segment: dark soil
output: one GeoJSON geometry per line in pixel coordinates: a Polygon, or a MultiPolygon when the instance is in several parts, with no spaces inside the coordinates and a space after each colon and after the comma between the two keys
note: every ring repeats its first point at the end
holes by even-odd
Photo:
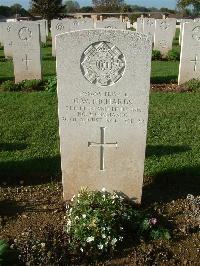
{"type": "Polygon", "coordinates": [[[191,92],[192,90],[188,88],[183,85],[179,85],[171,83],[167,84],[151,84],[151,89],[152,91],[161,92],[178,92],[176,93],[185,92],[191,92]]]}
{"type": "MultiPolygon", "coordinates": [[[[20,252],[20,261],[29,265],[89,265],[89,262],[84,257],[72,257],[67,249],[67,240],[65,234],[63,234],[63,226],[65,223],[65,205],[62,200],[62,187],[60,183],[51,183],[43,185],[11,187],[0,187],[0,212],[1,216],[0,225],[0,239],[4,239],[8,240],[12,247],[17,247],[20,252]]],[[[199,220],[200,218],[198,197],[190,199],[184,198],[171,201],[166,203],[160,202],[145,201],[142,205],[143,209],[147,207],[162,215],[171,227],[172,240],[168,240],[146,242],[142,241],[137,243],[132,239],[122,247],[114,254],[108,258],[105,257],[97,264],[102,265],[199,265],[200,261],[200,245],[199,220]]]]}

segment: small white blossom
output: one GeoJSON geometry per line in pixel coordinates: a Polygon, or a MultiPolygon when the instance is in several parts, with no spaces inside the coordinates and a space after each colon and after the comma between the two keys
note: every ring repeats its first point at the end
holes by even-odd
{"type": "Polygon", "coordinates": [[[103,248],[103,244],[99,244],[98,247],[98,249],[102,250],[103,248]]]}
{"type": "Polygon", "coordinates": [[[94,241],[94,237],[92,235],[90,238],[89,236],[86,240],[86,242],[90,243],[90,242],[94,241]]]}
{"type": "Polygon", "coordinates": [[[45,243],[41,243],[41,247],[44,248],[45,247],[45,243]]]}
{"type": "Polygon", "coordinates": [[[72,196],[71,201],[74,201],[75,195],[73,195],[73,198],[72,196]]]}
{"type": "Polygon", "coordinates": [[[120,238],[119,236],[119,241],[122,241],[123,240],[123,236],[121,236],[120,238]]]}
{"type": "Polygon", "coordinates": [[[123,227],[120,227],[121,232],[123,229],[123,227]]]}
{"type": "Polygon", "coordinates": [[[106,192],[106,188],[102,188],[102,192],[106,192]]]}
{"type": "Polygon", "coordinates": [[[104,234],[102,234],[102,238],[106,238],[106,235],[104,234]]]}
{"type": "Polygon", "coordinates": [[[116,244],[117,240],[116,238],[113,238],[111,242],[111,245],[115,246],[114,245],[116,244]]]}
{"type": "Polygon", "coordinates": [[[83,252],[83,248],[80,248],[80,251],[83,252]]]}
{"type": "Polygon", "coordinates": [[[83,214],[82,217],[85,218],[86,218],[86,214],[83,214]]]}
{"type": "Polygon", "coordinates": [[[80,218],[77,216],[76,215],[75,220],[78,220],[80,218]]]}

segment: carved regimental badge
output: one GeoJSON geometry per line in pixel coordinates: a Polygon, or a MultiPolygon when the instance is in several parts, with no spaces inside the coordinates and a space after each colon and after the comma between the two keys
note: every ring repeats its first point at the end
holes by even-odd
{"type": "Polygon", "coordinates": [[[200,26],[195,27],[192,31],[192,38],[195,40],[200,41],[200,26]]]}
{"type": "Polygon", "coordinates": [[[19,38],[23,41],[27,41],[31,39],[32,35],[32,34],[31,30],[27,27],[23,27],[19,30],[18,34],[19,38]]]}
{"type": "Polygon", "coordinates": [[[102,86],[107,86],[115,84],[122,77],[125,70],[125,59],[123,53],[114,45],[108,42],[97,42],[89,46],[84,52],[81,58],[81,69],[84,76],[90,83],[102,86]]]}

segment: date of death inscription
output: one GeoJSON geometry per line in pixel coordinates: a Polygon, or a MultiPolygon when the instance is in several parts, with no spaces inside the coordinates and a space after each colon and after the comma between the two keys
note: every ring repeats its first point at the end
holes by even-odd
{"type": "Polygon", "coordinates": [[[61,118],[63,122],[83,124],[98,123],[110,123],[117,124],[115,123],[126,124],[132,124],[143,127],[146,119],[144,117],[145,113],[144,107],[142,110],[141,104],[138,104],[135,99],[124,92],[119,93],[113,92],[88,92],[82,91],[79,96],[71,99],[64,107],[61,118]]]}

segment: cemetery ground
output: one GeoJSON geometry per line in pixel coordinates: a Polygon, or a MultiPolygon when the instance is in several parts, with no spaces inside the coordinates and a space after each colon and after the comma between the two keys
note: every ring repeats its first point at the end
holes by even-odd
{"type": "MultiPolygon", "coordinates": [[[[142,208],[149,211],[162,220],[171,233],[171,240],[138,241],[130,234],[128,242],[123,244],[118,251],[110,256],[102,258],[97,264],[102,265],[199,265],[199,246],[200,242],[199,233],[199,203],[187,197],[189,193],[195,197],[199,196],[200,180],[200,118],[199,113],[200,93],[187,91],[176,85],[179,61],[152,61],[152,90],[150,94],[150,102],[147,143],[145,166],[142,208]]],[[[21,92],[0,92],[0,119],[1,123],[0,138],[0,221],[1,232],[0,239],[5,239],[18,246],[22,254],[30,265],[76,265],[89,264],[81,254],[77,259],[65,247],[67,240],[61,231],[65,222],[66,208],[62,201],[62,192],[57,111],[57,97],[55,92],[40,91],[27,93],[21,92]]],[[[51,56],[51,48],[50,43],[42,49],[43,57],[42,67],[44,79],[55,75],[55,61],[51,56]]],[[[12,61],[3,59],[3,51],[0,49],[0,83],[6,80],[13,80],[13,70],[12,61]]],[[[174,42],[175,49],[179,49],[176,38],[174,42]]]]}

